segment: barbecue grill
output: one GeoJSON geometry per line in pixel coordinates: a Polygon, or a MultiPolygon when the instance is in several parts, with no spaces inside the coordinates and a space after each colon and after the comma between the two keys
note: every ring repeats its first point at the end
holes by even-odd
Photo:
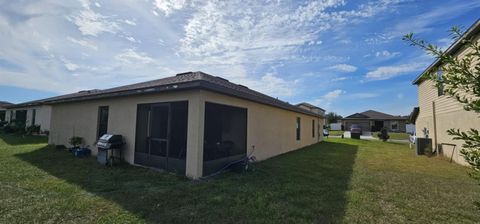
{"type": "Polygon", "coordinates": [[[96,145],[98,149],[97,160],[100,164],[107,165],[113,165],[116,159],[114,154],[118,154],[118,160],[122,159],[121,147],[125,144],[124,143],[122,135],[109,134],[105,134],[98,140],[96,145]],[[116,150],[119,153],[115,153],[116,150]]]}

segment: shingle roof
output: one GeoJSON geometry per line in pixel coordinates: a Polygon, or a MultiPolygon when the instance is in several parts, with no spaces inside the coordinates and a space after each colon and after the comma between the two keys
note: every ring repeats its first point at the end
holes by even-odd
{"type": "Polygon", "coordinates": [[[2,108],[7,106],[12,105],[12,103],[5,101],[0,101],[0,107],[2,107],[2,108]]]}
{"type": "MultiPolygon", "coordinates": [[[[470,26],[468,30],[457,40],[444,52],[448,54],[452,55],[459,51],[463,46],[464,45],[463,40],[468,39],[469,39],[480,33],[480,19],[479,19],[471,26],[470,26]]],[[[424,79],[425,75],[431,71],[432,69],[436,69],[437,68],[442,64],[441,60],[437,59],[430,65],[420,74],[416,77],[412,84],[417,84],[421,83],[424,79]]]]}
{"type": "Polygon", "coordinates": [[[250,89],[242,85],[236,84],[220,77],[214,76],[201,72],[187,72],[178,74],[175,76],[144,82],[101,90],[90,90],[48,98],[15,105],[12,107],[18,107],[39,104],[55,104],[59,103],[80,101],[123,96],[146,94],[153,93],[171,91],[175,91],[198,88],[212,91],[252,101],[288,110],[315,116],[317,115],[309,111],[250,89]]]}
{"type": "Polygon", "coordinates": [[[353,114],[342,119],[365,119],[384,120],[407,120],[408,118],[404,116],[395,116],[388,114],[372,110],[368,110],[363,112],[353,114]]]}
{"type": "Polygon", "coordinates": [[[320,110],[325,111],[325,110],[321,108],[311,104],[304,102],[298,104],[295,106],[303,106],[301,105],[311,108],[315,108],[320,110]]]}

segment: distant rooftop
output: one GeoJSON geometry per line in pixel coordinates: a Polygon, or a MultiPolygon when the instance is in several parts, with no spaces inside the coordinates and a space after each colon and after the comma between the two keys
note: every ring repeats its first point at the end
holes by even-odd
{"type": "Polygon", "coordinates": [[[384,120],[407,120],[408,118],[408,116],[396,116],[380,112],[372,110],[368,110],[360,113],[356,113],[348,116],[342,119],[365,119],[384,120]]]}

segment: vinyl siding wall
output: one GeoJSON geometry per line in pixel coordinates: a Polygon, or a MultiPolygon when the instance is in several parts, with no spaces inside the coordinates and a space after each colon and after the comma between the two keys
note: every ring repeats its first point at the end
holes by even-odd
{"type": "MultiPolygon", "coordinates": [[[[453,152],[453,146],[443,146],[443,156],[452,157],[455,162],[465,165],[467,164],[459,152],[463,142],[458,140],[452,140],[452,136],[447,135],[447,130],[453,128],[463,130],[467,130],[471,128],[480,129],[480,114],[463,110],[463,105],[459,103],[456,99],[445,95],[438,96],[438,90],[433,80],[426,80],[418,84],[418,95],[420,111],[416,121],[416,132],[418,137],[424,137],[423,129],[425,128],[429,130],[429,136],[432,140],[433,144],[437,143],[437,145],[443,143],[455,144],[457,149],[453,152]],[[434,128],[434,117],[436,122],[436,131],[434,128]]],[[[459,53],[457,57],[461,57],[471,50],[464,50],[459,53]]],[[[477,36],[477,41],[480,41],[477,36]]]]}

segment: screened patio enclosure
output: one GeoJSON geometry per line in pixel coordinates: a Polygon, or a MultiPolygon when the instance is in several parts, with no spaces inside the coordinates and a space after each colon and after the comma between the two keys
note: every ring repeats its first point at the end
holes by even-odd
{"type": "Polygon", "coordinates": [[[188,101],[181,101],[179,102],[156,103],[150,104],[139,104],[137,108],[137,121],[134,162],[137,164],[177,172],[181,174],[185,174],[186,160],[187,136],[188,110],[188,101]]]}
{"type": "MultiPolygon", "coordinates": [[[[178,102],[155,103],[149,104],[139,104],[137,107],[137,115],[135,153],[134,162],[140,165],[173,171],[185,175],[186,165],[188,122],[188,101],[180,101],[178,102]]],[[[231,162],[240,160],[246,156],[247,128],[247,109],[208,102],[205,102],[205,108],[203,142],[203,176],[208,175],[217,171],[231,162]]]]}
{"type": "Polygon", "coordinates": [[[224,105],[206,102],[205,107],[204,135],[203,158],[203,176],[208,175],[217,171],[229,164],[235,161],[238,161],[246,156],[247,128],[247,109],[243,108],[224,105]]]}

